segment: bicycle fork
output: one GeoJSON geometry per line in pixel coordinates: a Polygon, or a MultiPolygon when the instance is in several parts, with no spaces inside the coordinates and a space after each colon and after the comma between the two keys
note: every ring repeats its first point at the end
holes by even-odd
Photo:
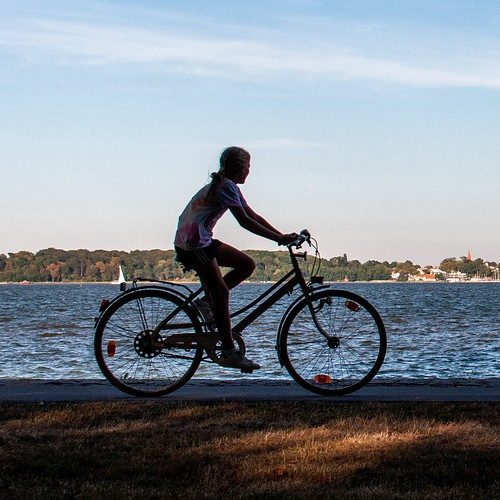
{"type": "Polygon", "coordinates": [[[306,296],[306,299],[311,316],[314,324],[323,337],[327,340],[330,347],[338,347],[339,341],[337,337],[329,335],[324,329],[321,325],[319,321],[316,313],[321,311],[325,305],[332,305],[332,301],[331,297],[322,298],[319,303],[317,307],[315,308],[309,296],[306,296]]]}

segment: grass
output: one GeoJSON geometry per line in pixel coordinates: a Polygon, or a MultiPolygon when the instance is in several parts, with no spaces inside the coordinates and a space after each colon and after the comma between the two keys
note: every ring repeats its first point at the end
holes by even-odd
{"type": "Polygon", "coordinates": [[[123,402],[67,404],[0,404],[0,498],[66,498],[145,499],[152,498],[310,499],[332,498],[349,499],[481,499],[500,498],[500,434],[499,403],[367,403],[303,402],[227,403],[207,404],[160,401],[149,402],[123,402]]]}

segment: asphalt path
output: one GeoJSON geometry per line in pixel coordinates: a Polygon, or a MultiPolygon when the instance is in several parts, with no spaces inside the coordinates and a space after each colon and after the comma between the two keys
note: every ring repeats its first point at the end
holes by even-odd
{"type": "MultiPolygon", "coordinates": [[[[327,397],[316,395],[304,389],[291,380],[259,380],[216,381],[195,379],[190,381],[176,392],[155,400],[168,401],[226,402],[239,401],[316,401],[349,402],[452,401],[500,402],[500,379],[476,380],[469,379],[453,380],[403,380],[396,382],[379,382],[375,381],[354,393],[345,396],[327,397]]],[[[0,402],[29,402],[34,403],[106,401],[140,401],[145,399],[127,395],[115,388],[104,379],[88,380],[47,380],[25,379],[0,379],[0,402]]]]}

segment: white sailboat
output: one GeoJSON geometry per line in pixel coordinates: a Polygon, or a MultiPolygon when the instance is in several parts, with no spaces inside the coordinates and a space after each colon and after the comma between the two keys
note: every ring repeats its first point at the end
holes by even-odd
{"type": "Polygon", "coordinates": [[[124,276],[123,270],[121,265],[119,265],[119,275],[118,280],[112,282],[112,284],[119,284],[126,283],[126,280],[124,276]]]}

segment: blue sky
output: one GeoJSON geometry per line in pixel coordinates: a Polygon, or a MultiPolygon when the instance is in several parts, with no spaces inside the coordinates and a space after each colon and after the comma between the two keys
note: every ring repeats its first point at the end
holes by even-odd
{"type": "MultiPolygon", "coordinates": [[[[0,1],[0,253],[47,248],[132,249],[171,248],[177,218],[187,201],[217,167],[219,154],[226,145],[241,145],[252,153],[252,172],[242,191],[252,207],[284,232],[309,228],[319,242],[323,257],[347,254],[350,259],[409,260],[422,265],[437,264],[444,258],[467,255],[500,261],[500,237],[497,220],[500,209],[500,4],[495,1],[368,1],[259,0],[245,1],[15,1],[0,1]]],[[[240,229],[228,214],[217,226],[215,236],[241,248],[275,249],[274,244],[240,229]]]]}

